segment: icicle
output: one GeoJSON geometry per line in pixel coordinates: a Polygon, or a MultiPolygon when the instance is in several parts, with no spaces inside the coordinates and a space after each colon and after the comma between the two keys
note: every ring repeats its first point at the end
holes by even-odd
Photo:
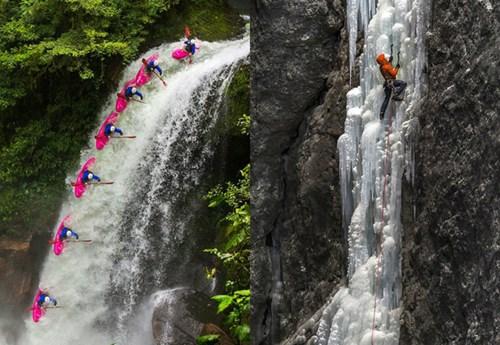
{"type": "Polygon", "coordinates": [[[349,43],[349,59],[350,81],[352,78],[352,70],[354,65],[356,54],[356,46],[358,27],[358,18],[359,4],[359,0],[347,0],[347,20],[349,43]]]}

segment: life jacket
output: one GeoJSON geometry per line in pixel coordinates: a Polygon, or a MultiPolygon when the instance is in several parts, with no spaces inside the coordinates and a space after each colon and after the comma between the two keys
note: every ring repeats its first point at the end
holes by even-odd
{"type": "Polygon", "coordinates": [[[151,71],[155,70],[156,67],[154,63],[155,63],[155,60],[152,60],[147,63],[147,68],[149,72],[153,72],[151,71]]]}
{"type": "Polygon", "coordinates": [[[89,176],[90,172],[91,173],[93,174],[94,173],[88,170],[87,170],[83,173],[82,178],[82,182],[85,183],[89,181],[90,181],[89,176]]]}
{"type": "Polygon", "coordinates": [[[133,88],[133,86],[129,86],[126,90],[125,92],[125,96],[128,97],[132,97],[135,93],[133,91],[134,86],[133,88]]]}
{"type": "Polygon", "coordinates": [[[67,237],[67,232],[72,229],[70,229],[66,227],[64,227],[60,234],[60,239],[66,239],[67,237]]]}
{"type": "Polygon", "coordinates": [[[386,59],[385,54],[382,53],[377,56],[376,60],[380,67],[380,71],[385,80],[392,80],[396,79],[396,78],[399,68],[394,68],[390,62],[386,59]]]}
{"type": "Polygon", "coordinates": [[[38,306],[42,306],[45,302],[45,298],[49,296],[45,294],[41,294],[39,297],[37,302],[38,306]]]}
{"type": "Polygon", "coordinates": [[[192,40],[188,40],[184,42],[185,44],[185,49],[188,53],[195,54],[196,50],[196,45],[192,40]]]}
{"type": "Polygon", "coordinates": [[[114,124],[110,123],[108,124],[107,124],[105,128],[104,133],[106,136],[110,136],[112,134],[111,129],[112,126],[114,126],[114,124]]]}

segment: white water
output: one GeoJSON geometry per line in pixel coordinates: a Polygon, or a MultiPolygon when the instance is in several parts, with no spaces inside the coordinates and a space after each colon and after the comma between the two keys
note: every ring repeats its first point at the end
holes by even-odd
{"type": "Polygon", "coordinates": [[[399,340],[399,327],[401,284],[400,249],[402,227],[400,219],[401,207],[401,184],[404,168],[410,169],[404,132],[413,107],[417,106],[422,90],[422,77],[425,52],[423,44],[424,0],[348,0],[348,21],[350,49],[350,67],[355,69],[356,39],[359,32],[363,32],[365,40],[360,69],[360,85],[347,93],[347,114],[344,133],[338,140],[343,215],[349,245],[348,286],[340,289],[328,304],[323,313],[315,341],[316,345],[367,345],[372,344],[397,345],[399,340]],[[394,65],[397,61],[397,51],[401,52],[401,67],[397,78],[408,82],[404,101],[399,103],[392,102],[386,111],[384,124],[379,121],[379,111],[384,98],[383,83],[375,57],[382,52],[390,53],[390,44],[394,44],[394,65]]]}
{"type": "MultiPolygon", "coordinates": [[[[148,227],[154,202],[161,211],[162,239],[166,242],[183,241],[185,236],[182,228],[174,227],[168,220],[173,217],[169,204],[159,197],[163,188],[172,188],[178,191],[196,188],[203,170],[203,165],[214,151],[210,141],[199,139],[215,126],[219,108],[210,104],[221,103],[224,90],[238,62],[249,54],[249,36],[239,40],[213,43],[203,42],[194,64],[188,67],[170,58],[170,52],[181,43],[163,45],[152,51],[159,51],[168,84],[166,89],[157,79],[142,88],[147,104],[132,103],[121,116],[118,125],[128,135],[138,135],[136,140],[113,139],[103,151],[88,149],[81,152],[80,164],[93,154],[98,158],[93,171],[104,180],[114,180],[114,185],[92,187],[81,200],[77,200],[69,192],[60,214],[60,220],[67,214],[72,214],[72,226],[82,239],[94,239],[93,244],[70,244],[60,258],[49,254],[42,268],[40,287],[48,287],[63,308],[49,311],[37,325],[26,317],[26,332],[20,341],[19,345],[89,345],[108,344],[147,345],[151,340],[151,311],[140,305],[140,296],[141,284],[150,283],[150,290],[163,288],[165,277],[152,282],[140,281],[140,272],[143,268],[141,258],[149,254],[148,227]],[[120,286],[128,291],[126,295],[113,296],[111,287],[120,286]],[[132,220],[127,218],[132,207],[141,218],[132,220]],[[183,146],[183,153],[173,151],[180,141],[183,146]],[[183,158],[181,163],[173,162],[180,154],[183,158]],[[171,180],[164,182],[164,176],[167,171],[171,180]],[[136,192],[142,190],[146,195],[138,196],[136,192]],[[141,316],[140,322],[134,321],[134,316],[141,316]],[[121,232],[122,227],[128,231],[127,235],[121,232]],[[188,167],[189,171],[175,170],[188,167]],[[144,190],[144,180],[148,189],[144,190]]],[[[140,59],[128,66],[122,82],[133,77],[140,66],[140,59]]],[[[114,107],[115,91],[110,95],[108,105],[102,110],[101,121],[114,107]]],[[[74,178],[77,167],[68,175],[68,181],[74,178]]],[[[88,146],[94,147],[93,135],[88,146]]]]}

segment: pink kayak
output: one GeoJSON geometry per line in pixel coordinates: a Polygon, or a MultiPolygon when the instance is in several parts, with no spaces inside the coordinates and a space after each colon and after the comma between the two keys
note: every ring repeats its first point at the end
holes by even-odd
{"type": "MultiPolygon", "coordinates": [[[[173,58],[180,61],[186,58],[190,55],[186,50],[182,48],[178,48],[173,51],[171,55],[172,57],[173,58]]],[[[195,52],[199,50],[201,48],[201,44],[200,41],[196,40],[195,41],[195,48],[196,46],[195,52]]]]}
{"type": "Polygon", "coordinates": [[[158,60],[160,54],[156,53],[145,59],[146,63],[142,63],[141,67],[137,74],[135,78],[135,83],[137,87],[143,86],[143,85],[147,83],[152,79],[153,75],[153,74],[147,71],[146,68],[147,63],[151,62],[151,61],[158,60]]]}
{"type": "Polygon", "coordinates": [[[108,124],[115,124],[119,116],[118,112],[112,111],[107,117],[102,124],[95,138],[96,140],[96,146],[97,150],[101,150],[105,147],[109,140],[109,137],[105,135],[105,129],[108,124]]]}
{"type": "Polygon", "coordinates": [[[45,310],[38,305],[38,300],[40,296],[43,292],[41,289],[38,289],[37,293],[34,298],[31,310],[32,310],[32,318],[35,323],[39,322],[40,318],[44,316],[45,312],[45,310]]]}
{"type": "Polygon", "coordinates": [[[174,59],[178,60],[182,60],[189,56],[189,53],[185,50],[181,48],[174,50],[171,55],[174,59]]]}
{"type": "Polygon", "coordinates": [[[96,159],[95,157],[90,157],[87,161],[82,167],[79,172],[77,176],[77,179],[74,184],[74,193],[76,197],[77,198],[81,198],[85,192],[86,191],[86,187],[85,183],[82,182],[82,178],[83,174],[86,170],[90,169],[93,164],[95,163],[96,159]]]}
{"type": "Polygon", "coordinates": [[[125,94],[126,91],[129,86],[135,86],[135,78],[126,82],[120,92],[118,93],[115,108],[115,110],[119,113],[123,112],[126,108],[128,104],[125,94]]]}
{"type": "Polygon", "coordinates": [[[53,250],[55,254],[55,255],[59,256],[63,252],[64,248],[64,241],[60,240],[60,235],[63,229],[66,225],[66,223],[70,221],[70,215],[66,215],[63,219],[59,225],[58,230],[57,228],[56,234],[53,241],[53,250]]]}

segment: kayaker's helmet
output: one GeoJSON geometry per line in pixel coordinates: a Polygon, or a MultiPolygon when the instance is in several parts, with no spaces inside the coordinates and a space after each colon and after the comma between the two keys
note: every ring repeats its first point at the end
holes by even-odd
{"type": "Polygon", "coordinates": [[[88,175],[88,179],[91,180],[93,177],[93,173],[89,173],[88,175]]]}
{"type": "Polygon", "coordinates": [[[156,68],[159,64],[158,60],[154,60],[153,64],[156,68]]]}
{"type": "Polygon", "coordinates": [[[115,132],[116,128],[116,127],[112,125],[110,128],[111,133],[112,132],[115,132]]]}
{"type": "Polygon", "coordinates": [[[44,299],[44,303],[48,303],[46,304],[50,303],[51,300],[50,297],[46,296],[44,299]]]}
{"type": "Polygon", "coordinates": [[[67,230],[66,235],[66,237],[71,237],[72,235],[72,231],[71,230],[67,230]]]}
{"type": "Polygon", "coordinates": [[[133,86],[131,90],[132,92],[133,93],[135,94],[137,91],[138,90],[134,87],[133,86]]]}

